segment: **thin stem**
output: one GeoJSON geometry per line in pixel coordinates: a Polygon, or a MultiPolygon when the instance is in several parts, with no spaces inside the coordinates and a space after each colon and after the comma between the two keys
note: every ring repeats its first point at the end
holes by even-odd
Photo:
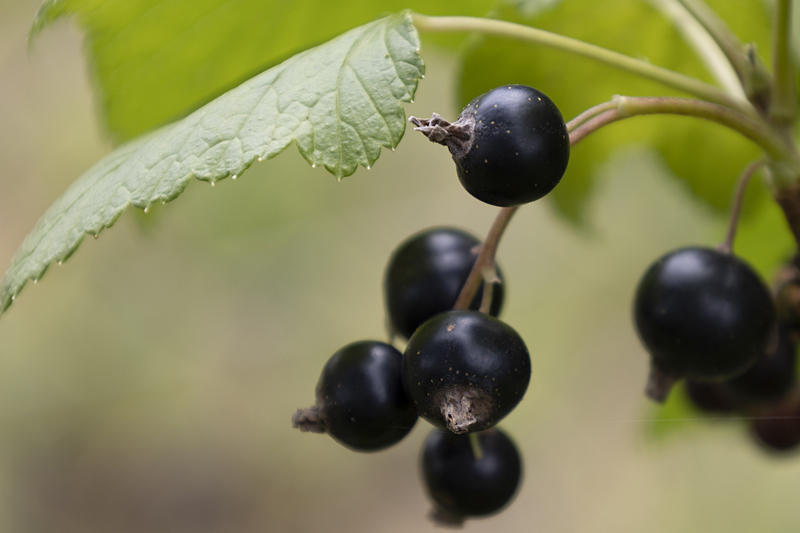
{"type": "Polygon", "coordinates": [[[490,313],[494,290],[495,285],[499,280],[497,276],[493,257],[490,265],[483,269],[482,276],[484,281],[483,292],[479,312],[486,314],[490,313]]]}
{"type": "Polygon", "coordinates": [[[744,53],[744,47],[738,37],[716,13],[702,0],[678,0],[704,28],[725,55],[742,81],[747,71],[747,59],[744,53]]]}
{"type": "MultiPolygon", "coordinates": [[[[491,268],[494,272],[494,262],[497,248],[500,240],[510,220],[520,206],[501,208],[487,236],[482,245],[478,256],[453,308],[463,310],[468,309],[471,302],[485,276],[486,269],[491,268]]],[[[576,131],[570,134],[570,146],[573,147],[589,133],[602,126],[593,126],[607,114],[619,114],[616,100],[600,104],[582,113],[567,125],[568,130],[583,121],[583,127],[578,126],[576,131]],[[577,133],[585,127],[588,129],[583,135],[577,133]],[[585,121],[588,116],[589,120],[585,121]]],[[[485,291],[481,306],[481,312],[489,312],[484,309],[487,304],[486,293],[485,291]]]]}
{"type": "Polygon", "coordinates": [[[756,171],[766,164],[766,160],[759,160],[750,164],[743,172],[739,179],[731,211],[729,224],[726,236],[723,242],[718,248],[722,253],[730,254],[733,249],[733,244],[738,226],[743,200],[747,186],[751,180],[756,171]]]}
{"type": "Polygon", "coordinates": [[[625,118],[616,107],[604,112],[585,123],[570,133],[570,139],[571,143],[575,144],[583,139],[595,131],[607,125],[622,119],[625,118]]]}
{"type": "Polygon", "coordinates": [[[597,116],[608,110],[617,109],[617,103],[613,100],[599,104],[583,112],[567,123],[567,129],[570,133],[580,126],[597,116]]]}
{"type": "Polygon", "coordinates": [[[797,114],[797,92],[795,78],[795,72],[792,55],[791,44],[792,37],[791,32],[792,23],[791,18],[791,0],[778,0],[775,7],[775,15],[773,53],[773,71],[775,79],[773,86],[773,93],[770,111],[770,117],[774,122],[789,123],[793,121],[797,114]]]}
{"type": "Polygon", "coordinates": [[[693,12],[679,0],[650,0],[655,7],[661,11],[664,16],[671,20],[686,42],[695,50],[696,54],[719,84],[730,94],[742,100],[746,100],[739,76],[734,68],[730,59],[723,51],[711,32],[693,12]]]}
{"type": "Polygon", "coordinates": [[[465,283],[453,308],[464,310],[468,309],[471,302],[478,289],[483,278],[483,273],[484,269],[494,264],[494,259],[499,242],[511,218],[517,210],[519,206],[501,208],[487,236],[482,245],[477,259],[465,283]]]}
{"type": "Polygon", "coordinates": [[[754,115],[755,111],[751,107],[721,90],[694,78],[585,42],[524,25],[498,20],[470,17],[435,17],[413,14],[413,23],[418,30],[433,32],[467,32],[472,31],[546,45],[558,49],[596,60],[690,94],[702,99],[735,109],[747,115],[754,115]]]}
{"type": "Polygon", "coordinates": [[[721,105],[690,99],[662,97],[625,97],[619,96],[617,100],[619,109],[624,118],[630,116],[652,114],[668,114],[693,116],[714,122],[736,131],[757,144],[774,160],[798,163],[798,159],[792,149],[770,128],[760,120],[756,120],[721,105]]]}
{"type": "Polygon", "coordinates": [[[678,0],[694,17],[705,29],[719,47],[736,73],[747,98],[761,114],[766,114],[769,105],[772,80],[772,76],[756,53],[755,46],[751,44],[745,46],[738,37],[718,15],[702,0],[678,0]]]}
{"type": "Polygon", "coordinates": [[[615,96],[613,101],[617,106],[611,109],[607,102],[594,107],[580,116],[586,115],[594,109],[605,109],[600,114],[592,113],[595,117],[572,130],[570,135],[571,143],[576,143],[598,129],[614,122],[634,116],[653,114],[668,114],[692,116],[715,122],[738,132],[761,147],[772,160],[781,162],[785,176],[774,175],[779,188],[795,181],[800,173],[800,159],[792,149],[770,128],[760,120],[754,120],[728,108],[716,104],[690,99],[663,97],[633,97],[615,96]]]}

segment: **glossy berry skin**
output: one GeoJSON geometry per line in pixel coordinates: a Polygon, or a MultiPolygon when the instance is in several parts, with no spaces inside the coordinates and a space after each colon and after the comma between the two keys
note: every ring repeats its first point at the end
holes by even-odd
{"type": "MultiPolygon", "coordinates": [[[[448,227],[437,227],[420,232],[408,238],[394,251],[387,266],[384,278],[384,291],[388,317],[392,330],[406,338],[410,337],[421,324],[436,314],[452,309],[465,282],[477,258],[476,247],[481,244],[479,239],[459,229],[448,227]]],[[[502,306],[504,292],[502,272],[497,268],[499,283],[494,283],[490,314],[497,317],[502,306]]],[[[475,311],[479,308],[483,292],[483,284],[469,307],[475,311]]]]}
{"type": "Polygon", "coordinates": [[[653,368],[674,377],[687,377],[702,380],[722,380],[742,373],[755,363],[767,351],[775,320],[775,308],[768,289],[752,269],[735,256],[712,249],[699,247],[689,247],[674,251],[657,260],[646,272],[640,282],[635,295],[634,315],[637,332],[651,356],[653,368]]]}
{"type": "Polygon", "coordinates": [[[494,425],[514,409],[525,394],[530,380],[531,366],[529,354],[524,342],[514,329],[498,319],[476,311],[458,310],[438,314],[418,328],[407,344],[403,360],[403,383],[419,414],[437,427],[459,433],[481,431],[494,425]]]}
{"type": "Polygon", "coordinates": [[[483,516],[498,512],[510,502],[517,491],[522,476],[522,463],[519,452],[511,439],[499,429],[495,428],[477,434],[483,457],[476,459],[468,435],[460,435],[436,430],[430,433],[424,445],[422,460],[422,474],[427,491],[436,506],[439,515],[443,514],[454,521],[468,517],[483,516]]]}
{"type": "MultiPolygon", "coordinates": [[[[403,390],[401,378],[402,354],[392,346],[378,341],[362,341],[347,345],[335,353],[324,366],[316,391],[317,403],[313,409],[297,411],[295,424],[303,430],[301,412],[310,412],[320,420],[321,429],[346,446],[359,451],[373,451],[382,449],[397,443],[411,431],[418,417],[413,405],[403,390]]],[[[310,431],[319,431],[310,427],[310,431]]]]}
{"type": "Polygon", "coordinates": [[[554,103],[540,91],[524,85],[504,85],[477,97],[466,106],[459,117],[459,122],[471,121],[473,126],[470,143],[464,153],[452,152],[460,182],[473,197],[492,205],[506,207],[529,203],[546,195],[559,183],[567,167],[570,153],[569,135],[563,117],[554,103]]]}
{"type": "Polygon", "coordinates": [[[735,397],[752,405],[757,404],[773,403],[779,401],[791,391],[796,382],[796,345],[788,328],[779,324],[777,342],[774,350],[763,356],[751,367],[744,373],[731,379],[725,383],[735,397]]]}

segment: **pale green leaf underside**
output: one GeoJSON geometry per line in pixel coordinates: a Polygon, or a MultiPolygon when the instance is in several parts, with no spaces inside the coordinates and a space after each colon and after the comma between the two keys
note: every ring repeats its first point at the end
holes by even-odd
{"type": "Polygon", "coordinates": [[[100,118],[115,139],[126,140],[181,118],[255,74],[263,71],[297,52],[316,46],[352,28],[392,13],[408,9],[432,15],[464,15],[483,16],[493,7],[494,0],[351,0],[197,0],[44,0],[33,23],[31,38],[53,20],[70,17],[85,36],[88,67],[94,80],[100,118]]]}
{"type": "Polygon", "coordinates": [[[251,79],[203,107],[181,121],[118,148],[83,175],[48,209],[18,250],[0,284],[0,312],[4,312],[29,280],[38,280],[52,263],[64,261],[76,250],[86,234],[95,235],[113,224],[130,204],[143,209],[158,201],[170,201],[181,193],[193,178],[213,183],[227,177],[240,175],[255,161],[274,157],[295,140],[303,158],[315,165],[322,165],[338,178],[353,174],[358,165],[368,167],[378,159],[382,147],[395,147],[405,132],[405,115],[401,102],[411,101],[425,67],[418,53],[418,37],[407,12],[360,26],[320,46],[297,55],[251,79]]]}

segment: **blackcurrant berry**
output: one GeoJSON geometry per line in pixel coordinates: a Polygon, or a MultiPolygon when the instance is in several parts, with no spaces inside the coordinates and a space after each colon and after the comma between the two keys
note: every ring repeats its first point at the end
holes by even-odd
{"type": "Polygon", "coordinates": [[[774,406],[760,412],[758,417],[753,420],[751,426],[752,434],[757,442],[768,451],[777,452],[785,452],[797,448],[800,444],[800,405],[796,398],[789,402],[774,406]]]}
{"type": "Polygon", "coordinates": [[[735,396],[750,404],[774,403],[780,400],[788,394],[794,386],[796,381],[796,345],[788,328],[779,323],[777,339],[774,349],[762,357],[744,373],[729,380],[725,384],[735,396]]]}
{"type": "Polygon", "coordinates": [[[316,405],[307,409],[299,409],[292,418],[293,426],[304,431],[327,433],[344,445],[359,451],[375,451],[397,443],[410,432],[418,417],[413,405],[403,390],[401,376],[402,354],[392,346],[378,341],[362,341],[347,345],[334,354],[325,365],[316,389],[316,405]]]}
{"type": "Polygon", "coordinates": [[[569,135],[563,117],[554,103],[540,91],[524,85],[504,85],[477,97],[464,108],[457,121],[451,124],[435,114],[428,120],[410,119],[431,141],[446,145],[452,154],[461,183],[470,194],[488,204],[504,207],[525,204],[545,196],[559,183],[567,167],[570,151],[569,135]]]}
{"type": "Polygon", "coordinates": [[[776,294],[776,302],[777,314],[780,321],[788,327],[794,337],[800,336],[800,273],[795,265],[791,264],[781,269],[778,276],[776,294]]]}
{"type": "Polygon", "coordinates": [[[708,382],[696,381],[690,379],[686,381],[686,392],[691,402],[695,407],[704,412],[717,414],[728,413],[732,413],[738,410],[741,406],[725,382],[708,382]]]}
{"type": "MultiPolygon", "coordinates": [[[[423,322],[437,314],[452,309],[465,282],[477,258],[479,239],[459,229],[447,227],[438,227],[426,230],[409,237],[394,252],[388,263],[384,279],[384,291],[389,323],[393,331],[408,339],[423,322]]],[[[504,292],[501,272],[497,267],[497,272],[500,282],[493,285],[490,314],[497,317],[502,306],[504,292]]],[[[469,307],[474,310],[478,309],[482,300],[483,284],[469,307]]]]}
{"type": "Polygon", "coordinates": [[[723,380],[742,373],[766,353],[775,323],[775,308],[768,289],[752,269],[735,256],[708,248],[688,247],[671,252],[657,260],[646,272],[640,282],[635,295],[634,315],[637,332],[651,356],[651,375],[646,392],[653,400],[664,401],[674,380],[685,377],[701,380],[723,380]]]}
{"type": "Polygon", "coordinates": [[[472,435],[460,435],[436,430],[430,433],[424,445],[422,457],[422,474],[427,491],[435,506],[431,517],[436,521],[454,525],[460,524],[464,518],[489,515],[498,512],[510,502],[517,490],[522,475],[522,463],[519,452],[511,439],[498,428],[476,433],[480,456],[476,455],[470,441],[472,435]]]}
{"type": "Polygon", "coordinates": [[[531,366],[529,354],[524,342],[514,329],[498,319],[476,311],[455,310],[436,315],[418,328],[407,344],[403,360],[403,383],[419,414],[434,425],[458,433],[481,431],[494,425],[514,409],[525,393],[530,380],[531,366]]]}

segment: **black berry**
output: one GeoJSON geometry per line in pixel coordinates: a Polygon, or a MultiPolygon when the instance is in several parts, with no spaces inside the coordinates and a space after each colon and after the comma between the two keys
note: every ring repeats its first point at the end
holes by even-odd
{"type": "Polygon", "coordinates": [[[755,364],[742,374],[731,379],[725,383],[734,395],[743,401],[752,404],[774,403],[780,400],[788,394],[794,386],[796,381],[796,345],[788,328],[779,323],[777,341],[773,349],[759,359],[755,364]]]}
{"type": "Polygon", "coordinates": [[[765,449],[772,452],[785,452],[797,448],[800,444],[800,405],[796,398],[791,401],[761,411],[758,416],[752,421],[751,428],[752,434],[756,441],[765,449]]]}
{"type": "Polygon", "coordinates": [[[664,401],[674,380],[685,377],[701,380],[723,380],[742,373],[767,352],[775,321],[775,308],[768,290],[755,272],[746,264],[732,255],[708,248],[688,247],[669,253],[658,260],[646,271],[637,288],[634,305],[634,315],[637,332],[651,356],[651,376],[647,391],[649,396],[658,401],[664,401]]]}
{"type": "Polygon", "coordinates": [[[397,443],[410,432],[417,419],[417,412],[403,390],[401,376],[402,354],[392,346],[378,341],[362,341],[347,345],[332,356],[324,367],[316,389],[316,405],[310,408],[298,410],[292,418],[293,426],[305,431],[330,434],[334,439],[353,449],[363,451],[375,451],[397,443]]]}
{"type": "Polygon", "coordinates": [[[480,455],[478,459],[470,442],[471,435],[459,435],[436,430],[429,435],[425,443],[422,458],[422,474],[427,491],[435,506],[431,517],[436,521],[452,524],[460,524],[464,518],[489,515],[498,512],[510,502],[517,490],[522,475],[522,464],[519,452],[511,439],[496,427],[487,431],[476,434],[480,455]]]}
{"type": "Polygon", "coordinates": [[[457,310],[436,315],[417,329],[408,342],[403,359],[403,383],[408,394],[421,416],[438,427],[457,433],[480,431],[491,427],[512,411],[525,394],[530,379],[531,367],[529,353],[522,339],[513,328],[498,319],[479,312],[457,310]]]}
{"type": "Polygon", "coordinates": [[[738,401],[725,382],[706,382],[691,380],[686,380],[686,392],[692,404],[700,410],[709,413],[717,414],[734,413],[742,406],[738,401]]]}
{"type": "MultiPolygon", "coordinates": [[[[388,317],[392,330],[406,338],[410,337],[420,324],[437,314],[452,309],[465,282],[477,258],[479,239],[459,229],[447,227],[430,228],[416,234],[404,241],[394,252],[387,266],[384,279],[384,291],[388,317]]],[[[490,315],[497,316],[501,310],[504,292],[501,272],[497,267],[497,272],[500,282],[493,285],[490,315]]],[[[469,307],[475,311],[480,307],[483,290],[482,284],[469,307]]]]}
{"type": "Polygon", "coordinates": [[[446,145],[452,154],[461,183],[470,194],[488,204],[504,207],[525,204],[545,196],[559,183],[567,167],[570,151],[569,135],[563,117],[554,103],[540,91],[524,85],[504,85],[477,97],[464,108],[457,121],[451,124],[435,113],[430,120],[410,119],[431,141],[446,145]]]}

